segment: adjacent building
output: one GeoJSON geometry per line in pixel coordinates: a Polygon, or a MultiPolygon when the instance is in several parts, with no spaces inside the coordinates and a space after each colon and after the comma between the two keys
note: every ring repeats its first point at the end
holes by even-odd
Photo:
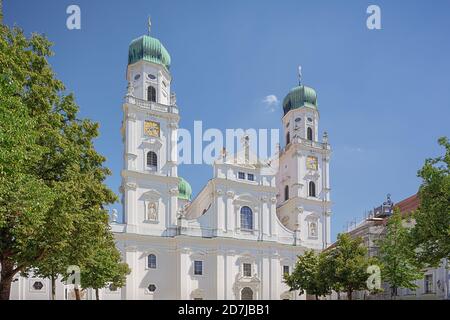
{"type": "MultiPolygon", "coordinates": [[[[386,231],[386,227],[389,217],[392,215],[394,208],[398,208],[404,220],[404,224],[411,227],[415,224],[411,216],[412,212],[418,209],[420,202],[419,196],[415,194],[395,204],[391,200],[389,194],[387,199],[382,205],[371,210],[367,218],[347,230],[347,233],[353,237],[361,237],[365,246],[367,247],[369,256],[373,257],[378,255],[378,241],[382,239],[386,231]]],[[[431,268],[424,270],[424,278],[416,281],[417,289],[413,290],[402,288],[398,289],[397,294],[399,299],[419,299],[423,300],[430,299],[449,299],[449,272],[447,268],[447,261],[443,260],[440,268],[431,268]]],[[[391,299],[389,283],[383,283],[383,292],[375,295],[371,295],[366,291],[355,292],[355,299],[391,299]]],[[[334,294],[332,298],[338,298],[334,294]]]]}

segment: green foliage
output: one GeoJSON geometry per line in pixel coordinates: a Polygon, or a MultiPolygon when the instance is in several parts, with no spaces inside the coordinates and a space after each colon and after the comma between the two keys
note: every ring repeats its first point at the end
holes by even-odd
{"type": "Polygon", "coordinates": [[[328,261],[326,255],[323,253],[318,254],[311,250],[310,251],[306,251],[304,255],[298,257],[298,260],[292,274],[284,276],[285,282],[289,286],[291,291],[295,290],[299,290],[300,294],[308,294],[313,295],[317,298],[331,293],[329,269],[326,265],[328,261]]]}
{"type": "Polygon", "coordinates": [[[332,290],[338,292],[345,291],[350,300],[354,291],[367,289],[367,282],[369,275],[366,270],[370,265],[374,264],[375,260],[367,257],[367,249],[362,244],[362,238],[353,239],[347,234],[341,234],[333,247],[319,254],[309,251],[299,257],[295,269],[291,275],[285,277],[286,284],[293,290],[299,290],[301,294],[308,293],[316,296],[316,298],[330,294],[332,290]]]}
{"type": "Polygon", "coordinates": [[[126,275],[130,273],[130,270],[127,264],[121,262],[121,257],[119,252],[115,249],[113,237],[106,235],[102,242],[98,245],[96,250],[93,255],[88,258],[81,271],[81,284],[82,288],[88,288],[99,289],[104,287],[109,284],[117,288],[125,286],[126,275]]]}
{"type": "Polygon", "coordinates": [[[327,253],[330,268],[334,270],[332,280],[332,286],[334,290],[346,292],[348,299],[352,299],[352,292],[360,290],[364,290],[368,287],[366,283],[368,278],[367,268],[376,261],[367,257],[367,248],[362,245],[362,239],[358,238],[352,239],[350,235],[346,234],[340,234],[334,247],[330,249],[327,253]]]}
{"type": "Polygon", "coordinates": [[[414,281],[423,278],[423,273],[420,268],[415,262],[415,258],[414,247],[411,240],[411,229],[403,225],[403,220],[401,214],[396,207],[393,215],[389,219],[386,229],[386,233],[382,240],[379,241],[379,251],[378,260],[381,264],[382,276],[383,280],[390,284],[392,296],[397,296],[397,288],[406,288],[413,289],[417,288],[414,281]]]}
{"type": "Polygon", "coordinates": [[[418,175],[423,180],[419,190],[420,204],[419,208],[414,215],[416,221],[416,225],[413,229],[413,236],[414,242],[417,247],[417,259],[419,263],[434,267],[438,266],[443,258],[450,259],[450,158],[450,143],[448,138],[443,137],[439,139],[439,144],[446,149],[444,155],[431,159],[427,159],[421,170],[419,170],[418,175]]]}
{"type": "MultiPolygon", "coordinates": [[[[46,59],[52,55],[50,42],[42,36],[35,33],[28,40],[21,30],[0,25],[0,209],[0,263],[2,267],[2,275],[0,283],[0,299],[8,299],[11,278],[18,272],[26,273],[31,270],[42,276],[54,278],[59,274],[64,275],[68,265],[77,265],[82,269],[89,265],[98,251],[109,250],[113,258],[119,255],[112,240],[105,206],[116,201],[118,197],[103,183],[110,172],[103,164],[106,159],[95,151],[93,141],[98,135],[98,124],[86,119],[77,119],[78,108],[72,94],[64,94],[64,86],[55,76],[46,59]]],[[[114,270],[118,268],[108,261],[108,266],[114,270]]]]}

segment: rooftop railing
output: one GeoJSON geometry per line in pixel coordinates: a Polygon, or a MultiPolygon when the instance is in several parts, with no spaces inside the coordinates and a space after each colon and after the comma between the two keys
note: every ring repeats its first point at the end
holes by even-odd
{"type": "Polygon", "coordinates": [[[178,108],[175,104],[171,105],[166,105],[151,101],[140,99],[130,95],[126,95],[128,96],[125,96],[125,102],[128,103],[136,105],[140,107],[155,111],[166,113],[171,113],[178,114],[179,112],[178,108]]]}

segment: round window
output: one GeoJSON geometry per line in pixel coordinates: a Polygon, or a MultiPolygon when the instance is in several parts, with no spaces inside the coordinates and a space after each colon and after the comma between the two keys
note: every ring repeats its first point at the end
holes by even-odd
{"type": "Polygon", "coordinates": [[[148,74],[148,78],[152,80],[155,80],[156,78],[157,77],[151,74],[148,74]]]}
{"type": "Polygon", "coordinates": [[[109,286],[109,290],[115,292],[113,291],[117,291],[117,288],[114,284],[110,284],[109,286]]]}
{"type": "Polygon", "coordinates": [[[38,281],[36,281],[35,283],[34,281],[33,288],[38,291],[41,290],[42,290],[43,286],[42,282],[38,281]]]}
{"type": "Polygon", "coordinates": [[[308,120],[308,122],[313,122],[313,119],[309,117],[308,120]]]}
{"type": "Polygon", "coordinates": [[[140,74],[136,74],[138,75],[135,75],[134,80],[139,80],[140,78],[140,74]]]}
{"type": "Polygon", "coordinates": [[[301,118],[297,118],[296,117],[295,122],[300,122],[301,120],[301,118]]]}

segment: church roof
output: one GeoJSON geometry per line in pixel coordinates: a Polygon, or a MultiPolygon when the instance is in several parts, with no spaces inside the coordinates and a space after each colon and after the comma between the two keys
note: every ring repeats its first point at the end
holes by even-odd
{"type": "Polygon", "coordinates": [[[161,42],[157,39],[147,35],[144,35],[132,41],[129,46],[128,63],[129,65],[137,62],[142,60],[162,65],[168,70],[170,69],[171,58],[168,52],[161,42]]]}
{"type": "Polygon", "coordinates": [[[409,197],[395,204],[395,207],[398,208],[402,216],[407,216],[413,212],[413,211],[417,210],[420,204],[420,199],[417,193],[414,195],[409,197]]]}
{"type": "Polygon", "coordinates": [[[283,106],[284,114],[287,114],[290,110],[299,108],[303,107],[307,107],[312,108],[317,110],[318,106],[317,101],[317,95],[315,90],[309,87],[303,85],[299,85],[291,90],[283,100],[283,106]]]}

